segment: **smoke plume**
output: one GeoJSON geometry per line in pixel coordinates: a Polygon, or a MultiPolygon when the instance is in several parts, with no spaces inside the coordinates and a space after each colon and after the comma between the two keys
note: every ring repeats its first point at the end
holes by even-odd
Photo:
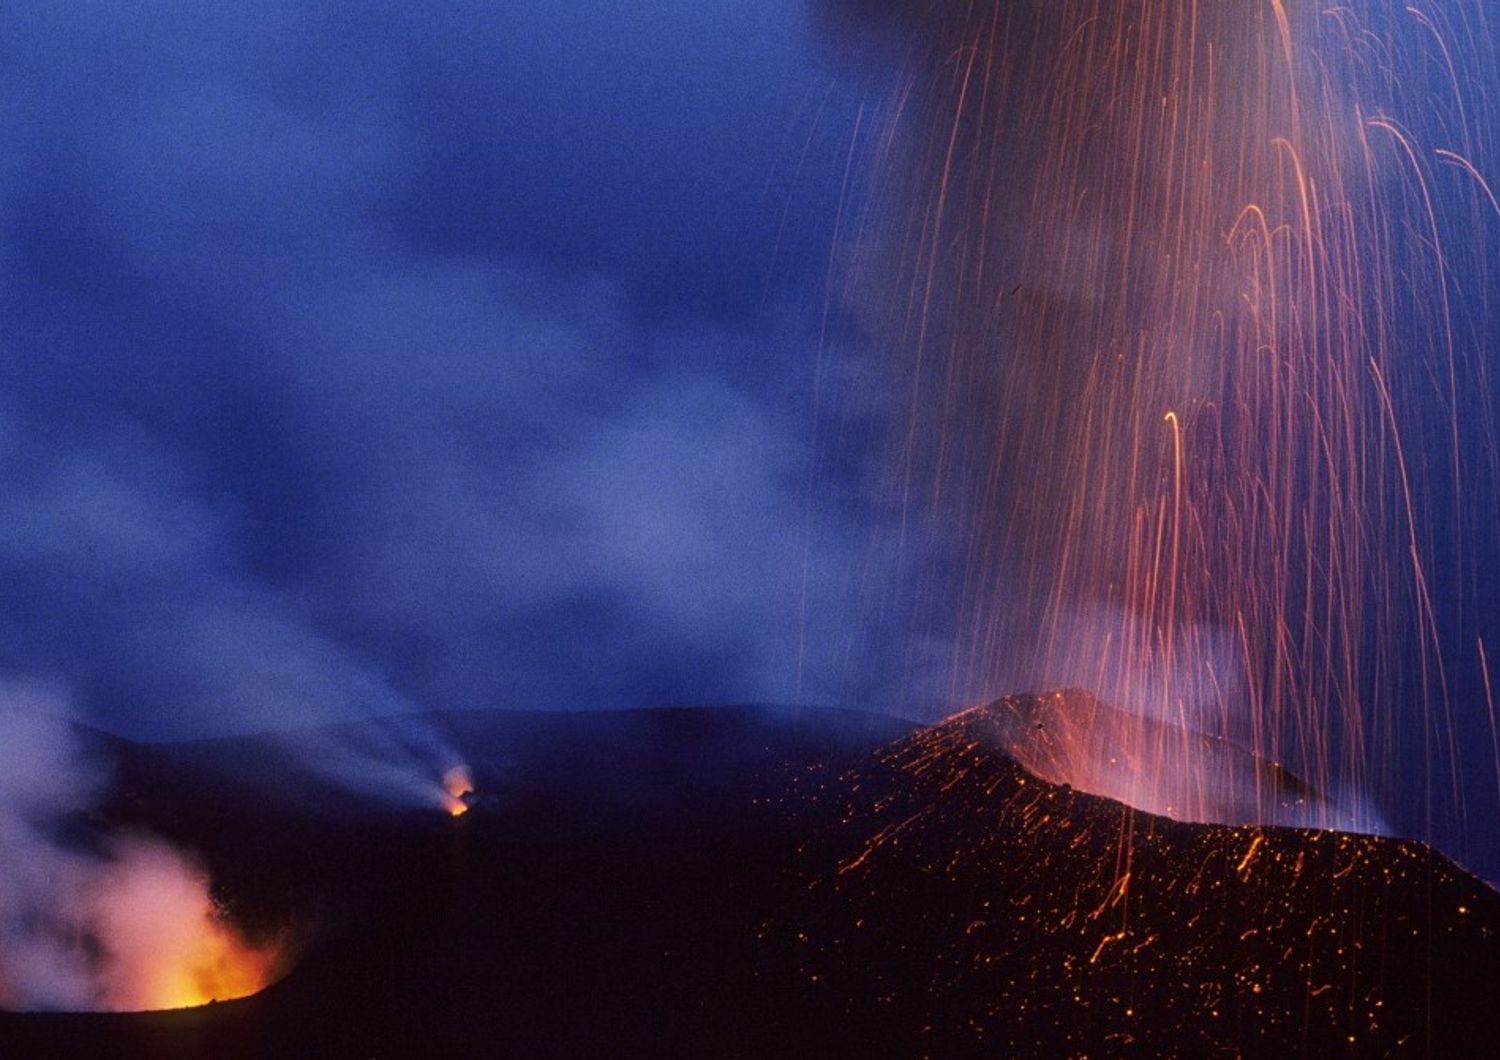
{"type": "Polygon", "coordinates": [[[275,973],[276,952],[247,945],[215,904],[205,872],[189,855],[151,836],[100,834],[87,818],[108,781],[108,764],[84,747],[71,724],[58,718],[63,704],[54,696],[37,688],[11,687],[0,693],[0,906],[0,1006],[13,1009],[129,1011],[181,1007],[254,993],[275,973]]]}

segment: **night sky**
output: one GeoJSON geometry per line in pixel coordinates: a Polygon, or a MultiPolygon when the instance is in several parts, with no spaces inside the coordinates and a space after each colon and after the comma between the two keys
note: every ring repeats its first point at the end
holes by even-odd
{"type": "Polygon", "coordinates": [[[775,699],[900,707],[912,678],[901,606],[851,623],[852,601],[900,595],[876,542],[885,532],[871,425],[881,416],[879,385],[847,327],[829,341],[826,277],[859,109],[879,84],[827,49],[802,3],[600,5],[576,0],[411,5],[297,2],[248,5],[9,5],[0,35],[5,348],[0,360],[0,670],[17,685],[67,697],[77,715],[126,734],[154,737],[254,729],[372,712],[484,707],[546,709],[775,699]]]}
{"type": "MultiPolygon", "coordinates": [[[[905,414],[900,381],[840,281],[879,167],[872,165],[901,53],[902,21],[867,18],[909,3],[523,0],[429,4],[268,0],[254,5],[17,3],[0,12],[0,533],[0,674],[9,703],[44,703],[128,737],[170,738],[305,725],[372,714],[472,708],[563,709],[773,701],[870,708],[926,717],[1002,689],[956,686],[947,563],[956,544],[892,501],[890,427],[905,414]]],[[[1498,575],[1486,564],[1474,578],[1472,626],[1500,635],[1498,575]]],[[[1471,863],[1494,864],[1494,795],[1482,789],[1471,829],[1471,863]]],[[[1483,750],[1492,733],[1472,711],[1458,739],[1483,750]]],[[[1481,754],[1467,779],[1492,786],[1481,754]]]]}

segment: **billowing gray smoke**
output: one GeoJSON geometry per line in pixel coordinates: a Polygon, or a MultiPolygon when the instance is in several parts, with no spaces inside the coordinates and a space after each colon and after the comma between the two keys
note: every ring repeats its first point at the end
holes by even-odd
{"type": "Polygon", "coordinates": [[[139,834],[98,836],[81,823],[106,786],[108,766],[83,748],[72,726],[54,715],[63,705],[51,693],[34,687],[12,686],[0,690],[0,1007],[18,1009],[95,1010],[127,1011],[178,1007],[238,996],[260,989],[275,972],[276,952],[249,947],[223,918],[211,897],[207,876],[191,858],[163,841],[139,834]]]}
{"type": "MultiPolygon", "coordinates": [[[[0,677],[51,682],[68,694],[34,706],[141,740],[294,729],[285,742],[317,777],[383,801],[437,805],[453,755],[423,723],[327,726],[466,708],[557,709],[744,700],[903,702],[907,676],[894,664],[909,609],[885,562],[891,513],[871,498],[868,438],[874,387],[844,346],[820,342],[821,286],[854,107],[813,73],[796,5],[626,4],[605,19],[585,0],[551,0],[424,10],[377,2],[327,6],[275,0],[136,12],[76,3],[10,5],[0,17],[0,352],[0,677]],[[885,609],[854,622],[855,585],[875,585],[885,609]],[[814,87],[822,126],[805,127],[814,87]]],[[[101,884],[196,872],[160,847],[79,847],[67,823],[100,792],[108,766],[78,755],[65,727],[25,717],[7,722],[0,829],[0,921],[5,1001],[40,1006],[128,1005],[113,978],[129,947],[107,927],[101,884]]]]}
{"type": "Polygon", "coordinates": [[[732,16],[685,2],[628,6],[604,20],[582,0],[524,2],[495,14],[482,6],[411,15],[398,5],[357,4],[331,19],[301,3],[174,9],[146,22],[88,5],[21,5],[5,15],[0,194],[0,673],[66,682],[81,715],[133,736],[188,736],[456,707],[557,708],[762,699],[900,701],[902,675],[886,665],[909,608],[866,545],[894,521],[871,497],[865,409],[872,384],[842,346],[820,343],[817,314],[853,106],[813,71],[796,4],[753,5],[732,16]],[[873,621],[849,621],[852,583],[875,583],[890,605],[873,621]],[[788,121],[803,122],[813,81],[826,98],[792,158],[782,159],[788,121]]]}

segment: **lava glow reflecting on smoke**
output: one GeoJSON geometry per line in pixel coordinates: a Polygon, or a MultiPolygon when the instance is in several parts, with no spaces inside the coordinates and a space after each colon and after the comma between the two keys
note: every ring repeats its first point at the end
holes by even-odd
{"type": "Polygon", "coordinates": [[[277,947],[251,945],[227,919],[210,894],[206,878],[175,850],[160,842],[139,840],[123,845],[118,859],[99,879],[93,889],[93,930],[104,945],[102,1008],[120,1012],[181,1008],[244,997],[258,992],[274,980],[280,961],[277,947]]]}
{"type": "Polygon", "coordinates": [[[442,784],[445,797],[445,808],[451,817],[460,817],[468,811],[469,803],[465,800],[475,792],[472,774],[466,765],[459,764],[449,768],[443,775],[442,784]]]}

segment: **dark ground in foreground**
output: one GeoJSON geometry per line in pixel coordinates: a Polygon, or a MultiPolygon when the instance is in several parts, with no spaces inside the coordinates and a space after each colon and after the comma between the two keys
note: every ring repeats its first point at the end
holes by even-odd
{"type": "Polygon", "coordinates": [[[252,932],[288,931],[304,944],[290,975],[257,997],[189,1011],[142,1015],[0,1014],[0,1058],[72,1057],[1027,1056],[1493,1056],[1500,1044],[1500,896],[1419,843],[1306,831],[1190,825],[1160,819],[1030,776],[995,748],[995,712],[983,707],[917,733],[893,719],[744,708],[571,715],[470,714],[441,720],[474,767],[482,798],[465,817],[376,810],[301,788],[256,741],[117,749],[122,770],[109,821],[145,825],[201,853],[234,915],[252,932]]]}

